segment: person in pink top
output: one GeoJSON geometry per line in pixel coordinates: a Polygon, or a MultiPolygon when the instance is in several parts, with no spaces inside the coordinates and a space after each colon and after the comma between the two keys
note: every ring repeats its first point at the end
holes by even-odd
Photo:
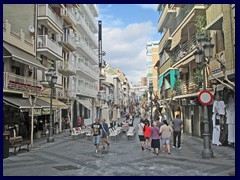
{"type": "Polygon", "coordinates": [[[144,145],[146,145],[146,149],[151,150],[150,146],[150,142],[151,130],[150,124],[148,120],[146,122],[145,120],[145,125],[143,130],[144,132],[144,136],[146,140],[146,144],[144,145]]]}
{"type": "Polygon", "coordinates": [[[156,154],[157,155],[158,155],[160,147],[160,139],[159,132],[160,130],[158,126],[157,128],[157,122],[153,122],[153,127],[151,127],[151,146],[156,154]]]}

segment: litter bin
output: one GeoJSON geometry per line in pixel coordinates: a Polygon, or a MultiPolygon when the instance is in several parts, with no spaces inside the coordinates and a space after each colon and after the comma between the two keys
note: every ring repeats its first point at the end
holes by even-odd
{"type": "Polygon", "coordinates": [[[8,131],[4,131],[3,136],[3,158],[8,158],[9,156],[9,144],[10,132],[8,131]]]}

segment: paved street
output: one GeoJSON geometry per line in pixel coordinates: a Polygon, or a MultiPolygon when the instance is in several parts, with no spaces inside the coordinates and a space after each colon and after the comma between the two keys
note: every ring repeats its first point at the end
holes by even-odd
{"type": "Polygon", "coordinates": [[[123,133],[119,141],[111,141],[110,150],[101,150],[96,155],[94,147],[91,142],[84,139],[76,140],[72,139],[67,132],[64,132],[55,136],[55,143],[46,143],[46,140],[35,143],[35,148],[28,152],[21,152],[16,156],[10,155],[10,157],[3,160],[3,176],[27,176],[25,175],[33,176],[104,176],[145,176],[149,175],[164,176],[227,176],[235,171],[235,149],[230,147],[212,146],[215,158],[209,160],[201,158],[202,144],[202,140],[197,138],[190,137],[185,135],[183,138],[182,150],[172,149],[171,155],[161,153],[157,156],[151,152],[146,151],[142,152],[139,145],[139,141],[137,135],[133,141],[128,141],[126,135],[123,133]]]}

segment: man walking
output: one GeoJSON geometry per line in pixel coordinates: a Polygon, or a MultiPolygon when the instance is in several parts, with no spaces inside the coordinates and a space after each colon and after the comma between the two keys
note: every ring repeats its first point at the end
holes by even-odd
{"type": "Polygon", "coordinates": [[[181,131],[183,127],[182,120],[180,119],[180,115],[178,114],[174,120],[173,118],[172,124],[174,132],[173,135],[174,135],[173,144],[173,148],[176,148],[176,140],[178,136],[178,149],[181,149],[181,131]]]}
{"type": "Polygon", "coordinates": [[[102,135],[102,125],[100,124],[98,119],[96,117],[95,123],[93,123],[91,129],[91,133],[93,137],[93,143],[96,147],[96,153],[97,153],[99,148],[100,138],[102,135]]]}

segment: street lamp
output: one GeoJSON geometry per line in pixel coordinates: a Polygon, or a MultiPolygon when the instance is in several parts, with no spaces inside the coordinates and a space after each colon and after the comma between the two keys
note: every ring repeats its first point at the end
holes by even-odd
{"type": "Polygon", "coordinates": [[[151,122],[151,126],[153,126],[152,113],[152,108],[153,110],[152,105],[152,96],[153,90],[153,86],[152,82],[150,82],[149,87],[150,100],[151,106],[151,112],[150,116],[151,122]]]}
{"type": "Polygon", "coordinates": [[[100,90],[97,95],[97,98],[99,102],[99,107],[98,118],[100,119],[101,118],[100,114],[101,104],[101,95],[100,90]]]}
{"type": "Polygon", "coordinates": [[[54,142],[53,131],[53,117],[52,106],[53,92],[54,86],[57,82],[57,78],[56,73],[54,70],[55,69],[49,69],[48,72],[45,73],[46,77],[46,81],[48,82],[51,89],[50,104],[50,117],[49,124],[50,122],[49,127],[49,134],[47,140],[47,142],[54,142]]]}
{"type": "MultiPolygon", "coordinates": [[[[206,41],[206,39],[203,40],[205,41],[200,41],[199,40],[200,46],[194,54],[195,56],[195,60],[199,67],[201,67],[203,70],[203,90],[206,90],[206,71],[205,73],[206,67],[206,59],[208,59],[212,58],[213,52],[213,47],[214,45],[210,43],[210,40],[206,41]]],[[[202,157],[205,158],[213,158],[213,152],[211,148],[210,137],[209,129],[209,125],[208,114],[207,105],[204,105],[204,114],[203,121],[204,125],[203,140],[203,145],[204,149],[202,151],[202,157]]]]}

